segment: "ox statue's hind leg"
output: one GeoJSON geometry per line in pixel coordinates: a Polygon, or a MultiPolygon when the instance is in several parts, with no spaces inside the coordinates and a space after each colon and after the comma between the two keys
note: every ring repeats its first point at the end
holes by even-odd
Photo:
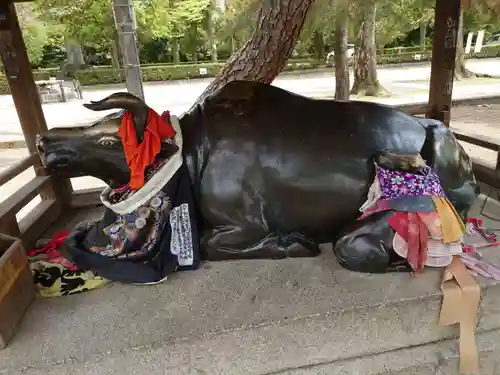
{"type": "Polygon", "coordinates": [[[407,272],[412,272],[407,260],[400,257],[394,252],[393,247],[394,232],[387,222],[393,211],[386,211],[373,214],[351,224],[344,230],[334,245],[334,252],[340,264],[345,268],[354,271],[368,273],[407,272]]]}
{"type": "Polygon", "coordinates": [[[310,240],[298,233],[294,233],[287,235],[265,232],[261,228],[226,226],[205,231],[202,242],[202,246],[205,258],[212,261],[217,260],[244,259],[280,259],[290,257],[308,257],[315,256],[320,254],[319,244],[310,240]]]}

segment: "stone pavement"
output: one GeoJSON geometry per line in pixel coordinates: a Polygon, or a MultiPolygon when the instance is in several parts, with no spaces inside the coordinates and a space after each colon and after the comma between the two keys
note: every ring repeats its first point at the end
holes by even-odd
{"type": "MultiPolygon", "coordinates": [[[[382,374],[457,375],[458,330],[456,326],[443,327],[437,324],[442,298],[439,288],[442,271],[428,268],[422,277],[413,278],[406,274],[374,275],[349,272],[338,265],[328,245],[320,257],[282,260],[254,260],[205,263],[198,271],[177,273],[163,284],[145,287],[114,283],[101,289],[73,296],[37,300],[27,313],[16,336],[9,346],[0,352],[0,374],[55,375],[120,375],[124,374],[213,375],[273,374],[302,375],[323,374],[334,375],[375,375],[382,374]]],[[[482,291],[477,330],[477,340],[481,355],[482,375],[498,375],[500,370],[500,318],[500,283],[478,278],[482,291]]],[[[493,263],[500,264],[500,252],[493,248],[484,250],[485,256],[493,263]]],[[[480,199],[471,214],[479,218],[480,199]]],[[[487,210],[500,212],[500,204],[496,203],[487,210]]]]}

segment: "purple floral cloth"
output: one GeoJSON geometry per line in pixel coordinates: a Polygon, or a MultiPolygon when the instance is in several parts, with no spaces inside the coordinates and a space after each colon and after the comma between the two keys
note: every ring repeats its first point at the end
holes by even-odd
{"type": "Polygon", "coordinates": [[[387,169],[381,167],[376,164],[376,170],[382,194],[382,199],[392,199],[404,196],[432,196],[445,197],[439,178],[432,170],[429,166],[425,167],[420,173],[411,173],[387,169]]]}

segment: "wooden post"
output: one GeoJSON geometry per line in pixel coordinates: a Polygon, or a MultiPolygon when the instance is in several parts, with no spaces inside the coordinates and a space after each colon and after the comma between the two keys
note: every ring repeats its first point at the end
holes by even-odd
{"type": "Polygon", "coordinates": [[[119,37],[120,48],[122,53],[124,69],[125,73],[127,90],[134,95],[144,100],[144,94],[136,39],[136,28],[132,0],[113,0],[113,11],[116,27],[119,37]]]}
{"type": "Polygon", "coordinates": [[[444,122],[446,126],[449,126],[452,101],[453,84],[458,30],[461,2],[461,0],[437,0],[435,10],[435,26],[432,51],[432,56],[431,75],[429,97],[429,108],[427,116],[444,122]]]}
{"type": "MultiPolygon", "coordinates": [[[[38,92],[35,83],[15,8],[14,3],[0,3],[0,54],[6,76],[24,136],[28,150],[31,154],[37,152],[36,143],[36,135],[47,133],[47,127],[38,92]]],[[[57,181],[52,188],[46,189],[41,193],[42,199],[61,199],[68,202],[72,191],[70,181],[65,179],[57,181]]],[[[36,163],[34,167],[36,175],[44,175],[45,172],[40,163],[36,163]]]]}

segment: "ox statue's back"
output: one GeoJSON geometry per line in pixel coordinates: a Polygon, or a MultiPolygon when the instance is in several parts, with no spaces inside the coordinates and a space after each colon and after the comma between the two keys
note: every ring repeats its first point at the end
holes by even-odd
{"type": "MultiPolygon", "coordinates": [[[[366,199],[368,190],[374,178],[374,156],[385,150],[398,154],[420,154],[438,175],[447,196],[461,215],[465,215],[478,193],[469,158],[450,130],[438,121],[416,117],[394,108],[376,103],[310,99],[273,86],[247,81],[230,82],[179,118],[183,142],[182,151],[183,161],[189,172],[202,231],[201,246],[203,257],[209,260],[313,256],[319,254],[319,243],[340,242],[335,248],[337,258],[346,268],[366,272],[386,272],[399,269],[401,260],[391,252],[390,230],[384,211],[359,222],[360,207],[366,199]],[[364,233],[364,240],[352,241],[352,233],[364,233]]],[[[90,175],[102,179],[112,187],[126,182],[129,176],[127,164],[117,135],[123,111],[107,116],[86,128],[52,129],[39,140],[39,148],[48,170],[68,176],[90,175]]],[[[93,110],[123,109],[133,114],[137,134],[139,138],[144,131],[148,108],[141,100],[124,93],[119,93],[85,106],[93,110]]]]}

